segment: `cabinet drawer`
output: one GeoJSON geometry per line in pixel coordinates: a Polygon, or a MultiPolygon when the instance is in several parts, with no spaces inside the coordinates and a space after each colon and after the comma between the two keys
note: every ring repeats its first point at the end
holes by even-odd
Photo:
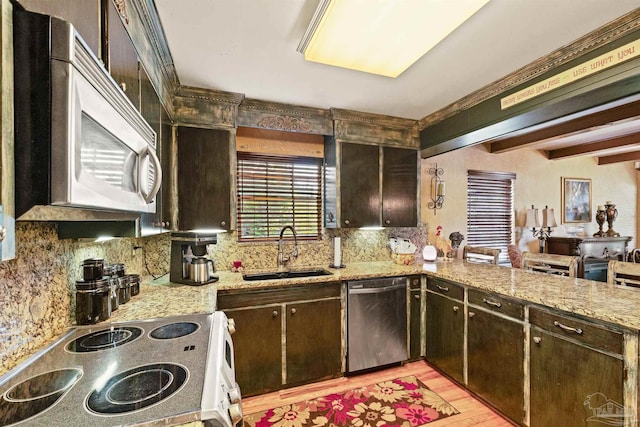
{"type": "Polygon", "coordinates": [[[529,313],[529,320],[531,325],[556,334],[579,341],[580,343],[618,354],[623,354],[623,333],[620,331],[613,330],[601,325],[572,317],[551,312],[535,307],[531,307],[529,313]]]}
{"type": "Polygon", "coordinates": [[[501,313],[520,320],[524,320],[524,305],[521,303],[502,296],[481,291],[474,289],[468,289],[468,301],[469,303],[497,313],[501,313]]]}
{"type": "Polygon", "coordinates": [[[282,288],[230,290],[219,290],[217,296],[217,309],[222,310],[234,308],[258,306],[263,305],[274,304],[336,297],[340,297],[340,282],[327,283],[295,286],[287,286],[282,288]]]}
{"type": "Polygon", "coordinates": [[[439,279],[428,278],[427,289],[436,293],[448,296],[449,297],[460,300],[463,300],[464,296],[464,288],[460,285],[447,281],[439,279]]]}

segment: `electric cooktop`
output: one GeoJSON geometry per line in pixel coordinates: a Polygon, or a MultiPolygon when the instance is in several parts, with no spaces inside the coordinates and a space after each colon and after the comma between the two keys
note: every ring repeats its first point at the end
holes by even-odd
{"type": "MultiPolygon", "coordinates": [[[[50,347],[33,357],[20,369],[12,371],[0,378],[0,425],[95,426],[162,424],[169,425],[201,419],[203,393],[206,381],[218,387],[220,382],[215,373],[206,372],[210,346],[216,357],[224,358],[224,351],[219,351],[209,344],[221,341],[214,336],[223,332],[219,326],[214,327],[214,314],[203,314],[142,321],[78,327],[73,329],[50,347]]],[[[209,369],[220,370],[209,360],[209,369]]],[[[215,313],[220,317],[224,317],[223,313],[215,313]]]]}

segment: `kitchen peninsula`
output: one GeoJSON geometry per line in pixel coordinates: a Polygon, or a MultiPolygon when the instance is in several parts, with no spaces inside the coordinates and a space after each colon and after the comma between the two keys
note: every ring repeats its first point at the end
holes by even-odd
{"type": "MultiPolygon", "coordinates": [[[[478,395],[513,420],[523,425],[540,426],[559,419],[569,420],[588,416],[590,409],[583,404],[591,394],[600,393],[625,409],[625,425],[632,425],[637,413],[638,355],[638,332],[640,324],[636,308],[640,303],[640,292],[636,289],[613,286],[600,282],[533,273],[516,269],[457,261],[402,266],[387,262],[350,263],[345,269],[333,270],[333,276],[244,282],[240,273],[221,272],[218,284],[198,287],[145,283],[139,299],[122,307],[112,316],[115,321],[213,311],[216,307],[218,293],[228,295],[254,290],[283,290],[308,286],[310,291],[318,285],[360,279],[395,276],[422,277],[418,293],[422,302],[420,306],[420,355],[441,371],[478,395]],[[514,368],[517,379],[515,384],[501,384],[501,374],[514,368]],[[495,353],[491,346],[506,345],[512,350],[495,353]],[[487,389],[481,378],[490,375],[493,389],[487,389]],[[447,331],[446,342],[437,342],[442,330],[447,331]],[[548,407],[550,399],[559,399],[552,411],[548,407]],[[516,389],[504,399],[500,395],[508,389],[516,389]],[[449,352],[444,356],[438,353],[441,345],[449,352]],[[508,334],[501,328],[502,322],[509,325],[508,334]],[[473,323],[482,321],[482,327],[474,328],[473,323]],[[450,364],[458,356],[458,363],[450,364]],[[478,347],[477,342],[488,343],[478,347]],[[513,359],[503,362],[502,357],[513,359]]],[[[343,309],[340,322],[345,322],[343,309]]]]}

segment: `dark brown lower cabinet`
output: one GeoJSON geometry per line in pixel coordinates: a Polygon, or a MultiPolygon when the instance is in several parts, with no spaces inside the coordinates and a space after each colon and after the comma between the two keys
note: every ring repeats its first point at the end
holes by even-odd
{"type": "MultiPolygon", "coordinates": [[[[600,406],[610,401],[609,410],[614,412],[617,405],[623,406],[624,365],[621,358],[606,354],[535,328],[531,328],[530,374],[531,378],[530,407],[530,427],[565,427],[599,425],[604,424],[588,420],[600,406]]],[[[621,423],[615,425],[623,425],[622,420],[617,420],[621,423]]]]}
{"type": "Polygon", "coordinates": [[[236,379],[244,396],[256,395],[290,386],[341,375],[342,353],[340,283],[325,283],[315,285],[293,286],[284,288],[219,291],[217,310],[225,311],[227,317],[235,319],[236,331],[232,336],[236,369],[236,379]]]}
{"type": "Polygon", "coordinates": [[[468,318],[467,347],[468,345],[467,360],[468,378],[467,387],[490,403],[514,421],[524,423],[524,328],[523,324],[469,306],[468,318]]]}
{"type": "Polygon", "coordinates": [[[339,299],[326,300],[309,302],[291,303],[286,305],[286,383],[291,385],[340,375],[342,366],[341,351],[341,304],[339,299]]]}
{"type": "Polygon", "coordinates": [[[410,289],[409,308],[409,314],[410,318],[409,325],[409,355],[411,360],[416,360],[420,358],[421,354],[421,289],[410,289]]]}
{"type": "Polygon", "coordinates": [[[426,360],[447,375],[463,384],[464,332],[464,302],[450,299],[430,292],[426,296],[426,323],[425,328],[426,350],[426,360]]]}
{"type": "Polygon", "coordinates": [[[236,380],[240,387],[243,396],[248,396],[275,390],[281,388],[282,380],[282,351],[281,338],[282,334],[281,319],[281,306],[275,305],[270,307],[229,310],[223,310],[228,318],[233,318],[236,326],[236,331],[232,336],[234,347],[234,354],[236,374],[236,380]]]}

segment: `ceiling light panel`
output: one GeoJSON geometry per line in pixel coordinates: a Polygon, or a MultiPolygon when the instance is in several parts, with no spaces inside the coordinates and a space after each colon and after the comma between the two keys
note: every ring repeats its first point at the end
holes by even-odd
{"type": "Polygon", "coordinates": [[[298,47],[298,51],[303,53],[306,60],[390,77],[397,77],[449,34],[486,4],[489,0],[321,0],[308,29],[298,47]]]}

